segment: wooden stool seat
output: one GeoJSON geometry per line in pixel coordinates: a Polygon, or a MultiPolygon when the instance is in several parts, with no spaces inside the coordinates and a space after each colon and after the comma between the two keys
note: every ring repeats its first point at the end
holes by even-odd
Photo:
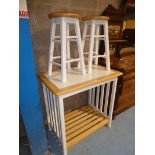
{"type": "Polygon", "coordinates": [[[82,20],[107,20],[111,19],[107,16],[87,16],[82,18],[84,19],[82,20]]]}
{"type": "Polygon", "coordinates": [[[63,17],[76,18],[81,19],[81,16],[79,14],[75,13],[68,13],[58,12],[54,12],[49,14],[48,13],[48,17],[51,19],[52,18],[63,17]]]}

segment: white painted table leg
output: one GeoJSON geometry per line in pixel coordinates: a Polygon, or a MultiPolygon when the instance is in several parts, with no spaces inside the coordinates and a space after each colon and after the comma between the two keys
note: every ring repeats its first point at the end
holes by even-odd
{"type": "Polygon", "coordinates": [[[46,110],[48,124],[49,131],[51,131],[51,127],[52,125],[51,126],[52,121],[50,117],[49,109],[50,111],[50,109],[48,105],[47,95],[46,88],[46,87],[42,82],[43,90],[44,97],[46,110]]]}
{"type": "Polygon", "coordinates": [[[109,99],[109,95],[110,87],[110,83],[107,83],[106,88],[106,92],[105,96],[106,94],[105,99],[104,112],[104,113],[107,117],[107,112],[109,99]]]}
{"type": "Polygon", "coordinates": [[[109,116],[109,122],[108,126],[111,127],[112,118],[114,105],[115,97],[116,90],[117,84],[117,79],[119,78],[116,78],[113,82],[112,90],[110,103],[109,116]]]}
{"type": "Polygon", "coordinates": [[[59,108],[60,112],[60,119],[61,127],[62,139],[63,151],[64,155],[67,155],[67,151],[66,138],[65,127],[64,112],[64,106],[63,99],[60,95],[58,98],[59,102],[59,104],[60,110],[59,108]]]}

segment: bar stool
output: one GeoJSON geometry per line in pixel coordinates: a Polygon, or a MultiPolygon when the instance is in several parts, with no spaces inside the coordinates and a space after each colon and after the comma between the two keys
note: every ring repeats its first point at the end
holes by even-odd
{"type": "Polygon", "coordinates": [[[84,50],[84,48],[85,40],[89,39],[89,52],[83,54],[86,55],[86,54],[88,55],[88,59],[86,58],[88,61],[88,74],[91,74],[92,72],[92,67],[93,59],[95,59],[95,65],[98,65],[98,58],[100,57],[105,58],[106,62],[106,68],[109,72],[110,68],[110,63],[109,48],[109,44],[108,27],[108,23],[109,17],[105,16],[85,16],[87,17],[83,17],[84,23],[84,28],[82,38],[82,46],[84,50]],[[105,46],[105,53],[102,55],[100,55],[98,54],[99,50],[99,40],[104,40],[105,46]],[[103,26],[104,34],[101,35],[99,34],[100,30],[100,26],[103,26]],[[90,35],[87,35],[88,26],[90,26],[90,35]]]}
{"type": "Polygon", "coordinates": [[[51,19],[51,25],[50,40],[49,55],[48,72],[48,76],[51,76],[52,74],[52,66],[55,65],[59,66],[61,67],[62,81],[65,82],[66,82],[67,74],[67,68],[70,69],[70,63],[76,61],[80,63],[81,68],[80,68],[83,75],[86,75],[83,53],[82,48],[81,36],[79,24],[80,15],[75,13],[68,13],[54,12],[56,13],[51,13],[47,16],[51,19]],[[70,42],[72,41],[76,41],[79,55],[79,58],[74,59],[70,57],[70,42]],[[54,57],[53,55],[54,51],[54,43],[56,42],[60,42],[61,46],[61,55],[59,56],[54,57]],[[75,36],[72,35],[71,37],[69,34],[69,25],[72,24],[73,24],[75,28],[75,36]],[[58,25],[60,25],[60,36],[56,36],[55,33],[57,24],[58,25]],[[58,63],[54,61],[56,59],[61,59],[61,63],[58,63]]]}

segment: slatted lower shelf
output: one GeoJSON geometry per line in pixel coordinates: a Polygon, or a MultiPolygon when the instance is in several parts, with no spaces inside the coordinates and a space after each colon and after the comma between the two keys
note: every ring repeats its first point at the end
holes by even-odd
{"type": "Polygon", "coordinates": [[[95,131],[101,127],[107,124],[108,124],[109,120],[102,115],[94,109],[91,106],[87,105],[66,114],[65,113],[65,117],[66,135],[67,147],[70,147],[94,132],[95,131]]]}

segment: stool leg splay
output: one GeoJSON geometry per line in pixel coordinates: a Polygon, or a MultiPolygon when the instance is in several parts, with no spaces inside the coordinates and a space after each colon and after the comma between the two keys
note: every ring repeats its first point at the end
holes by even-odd
{"type": "Polygon", "coordinates": [[[48,75],[51,76],[52,74],[52,66],[53,64],[61,67],[61,76],[62,82],[66,82],[67,80],[67,69],[71,69],[71,62],[75,62],[76,61],[80,62],[81,67],[81,71],[84,76],[86,75],[84,60],[82,46],[80,28],[79,23],[79,19],[75,18],[61,17],[57,18],[53,18],[52,20],[52,23],[50,36],[51,40],[50,38],[49,58],[48,71],[48,75]],[[70,42],[72,41],[76,41],[77,43],[79,58],[71,58],[70,55],[70,42]],[[61,56],[54,57],[53,55],[54,51],[54,42],[60,42],[61,46],[61,56]],[[75,28],[75,31],[76,35],[74,36],[70,36],[69,31],[69,24],[74,24],[75,28]],[[60,24],[60,36],[55,36],[56,25],[60,24]],[[54,62],[54,59],[58,59],[57,58],[61,59],[61,63],[54,62]]]}

